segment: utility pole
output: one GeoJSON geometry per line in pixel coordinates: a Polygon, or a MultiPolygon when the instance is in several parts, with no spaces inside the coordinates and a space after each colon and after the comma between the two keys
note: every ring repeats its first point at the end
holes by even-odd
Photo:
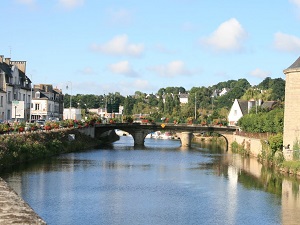
{"type": "Polygon", "coordinates": [[[196,121],[196,115],[197,109],[196,96],[196,92],[195,95],[195,117],[194,115],[196,121]]]}

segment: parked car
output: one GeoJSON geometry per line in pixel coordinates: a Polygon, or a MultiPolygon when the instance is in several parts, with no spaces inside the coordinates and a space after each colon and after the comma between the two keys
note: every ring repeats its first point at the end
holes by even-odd
{"type": "Polygon", "coordinates": [[[39,119],[41,120],[37,120],[36,122],[40,127],[40,128],[44,129],[45,124],[45,120],[39,119]]]}

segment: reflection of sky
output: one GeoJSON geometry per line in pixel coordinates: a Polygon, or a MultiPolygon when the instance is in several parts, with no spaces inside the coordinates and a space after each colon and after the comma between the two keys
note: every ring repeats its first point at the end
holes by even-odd
{"type": "Polygon", "coordinates": [[[229,204],[227,205],[228,211],[226,217],[227,215],[227,220],[229,223],[230,224],[235,224],[235,221],[237,209],[236,210],[237,204],[237,198],[238,194],[237,191],[238,175],[238,169],[232,166],[228,166],[228,178],[229,180],[226,192],[226,194],[228,198],[227,203],[229,204]]]}

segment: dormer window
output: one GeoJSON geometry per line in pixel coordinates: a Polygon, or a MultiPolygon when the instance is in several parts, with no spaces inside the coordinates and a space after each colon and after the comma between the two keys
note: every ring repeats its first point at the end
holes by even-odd
{"type": "Polygon", "coordinates": [[[35,98],[40,98],[40,92],[38,90],[35,94],[35,98]]]}

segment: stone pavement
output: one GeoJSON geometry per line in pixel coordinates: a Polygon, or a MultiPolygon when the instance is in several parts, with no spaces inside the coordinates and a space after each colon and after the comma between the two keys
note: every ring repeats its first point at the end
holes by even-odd
{"type": "Polygon", "coordinates": [[[0,180],[0,225],[20,224],[25,225],[46,225],[46,222],[42,220],[24,200],[11,188],[8,185],[1,177],[0,180]]]}

